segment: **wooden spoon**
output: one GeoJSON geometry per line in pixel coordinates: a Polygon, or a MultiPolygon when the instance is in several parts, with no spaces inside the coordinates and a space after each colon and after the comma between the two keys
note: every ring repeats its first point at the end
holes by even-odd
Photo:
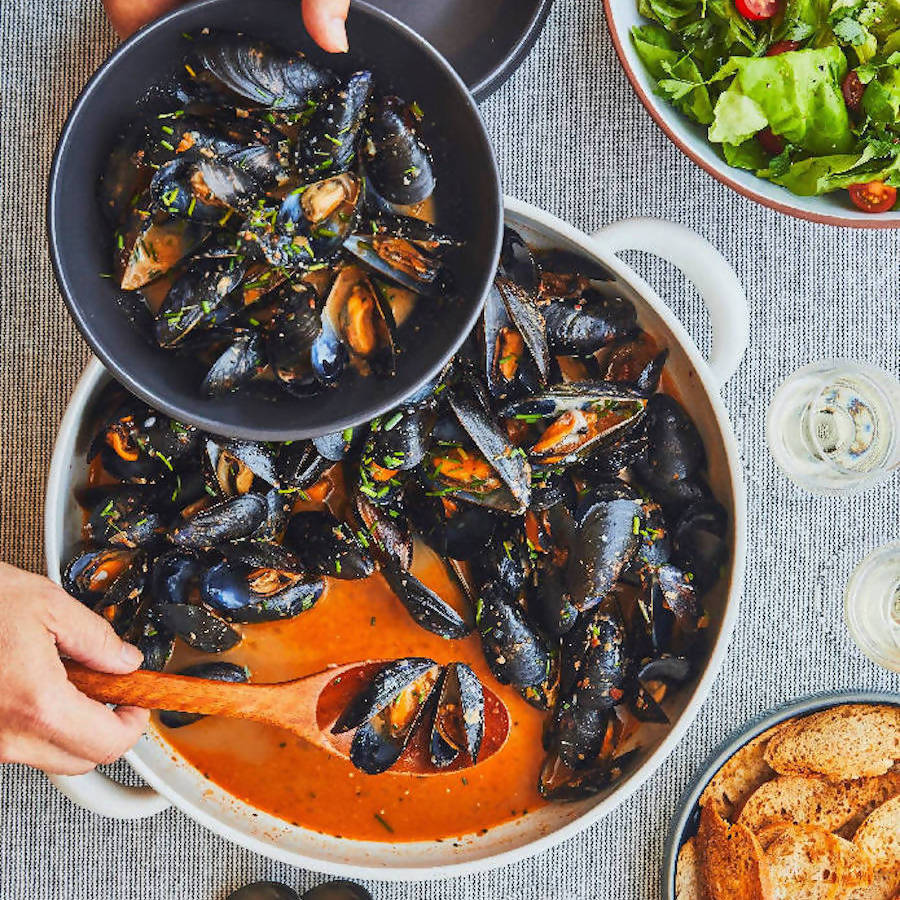
{"type": "MultiPolygon", "coordinates": [[[[233,683],[144,670],[125,675],[101,673],[67,660],[65,664],[70,681],[90,698],[107,703],[247,719],[288,730],[302,739],[333,754],[348,759],[353,733],[331,734],[331,728],[347,704],[368,682],[385,661],[353,662],[289,681],[277,683],[233,683]]],[[[441,775],[471,766],[468,754],[463,753],[449,766],[437,769],[430,761],[426,729],[419,729],[399,760],[390,770],[391,774],[441,775]]],[[[485,733],[478,759],[479,764],[499,750],[508,738],[510,722],[506,705],[485,686],[485,733]]]]}

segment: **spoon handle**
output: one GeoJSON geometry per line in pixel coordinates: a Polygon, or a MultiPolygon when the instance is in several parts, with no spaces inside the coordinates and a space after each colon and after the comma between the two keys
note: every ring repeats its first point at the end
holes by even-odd
{"type": "Polygon", "coordinates": [[[131,705],[149,709],[167,709],[179,711],[259,720],[265,722],[276,722],[278,705],[272,692],[278,689],[277,685],[230,683],[143,670],[124,675],[101,673],[67,660],[65,664],[69,679],[77,688],[93,699],[108,703],[131,705]]]}

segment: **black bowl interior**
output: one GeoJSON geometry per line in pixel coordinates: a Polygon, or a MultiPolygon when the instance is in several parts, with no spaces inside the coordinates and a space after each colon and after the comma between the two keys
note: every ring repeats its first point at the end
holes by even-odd
{"type": "Polygon", "coordinates": [[[361,2],[354,2],[347,22],[352,54],[331,57],[316,49],[302,26],[297,0],[197,0],[144,29],[111,56],[86,87],[70,115],[59,144],[50,181],[48,220],[51,253],[60,288],[78,327],[102,361],[120,381],[147,402],[173,416],[216,433],[255,439],[286,440],[335,431],[364,421],[391,408],[439,370],[466,336],[476,319],[498,260],[502,219],[502,200],[495,160],[477,109],[460,78],[426,42],[388,15],[361,2]],[[417,102],[424,111],[423,134],[433,150],[438,186],[435,194],[438,222],[464,240],[464,247],[451,265],[458,296],[445,301],[437,313],[422,309],[401,331],[402,352],[393,379],[351,376],[314,398],[265,400],[252,391],[210,400],[199,392],[204,369],[196,361],[158,348],[143,330],[136,328],[119,301],[120,292],[113,280],[99,276],[111,270],[111,235],[96,198],[96,187],[115,139],[138,112],[136,104],[149,87],[179,66],[188,46],[181,34],[205,27],[249,33],[287,49],[300,48],[314,60],[345,73],[362,68],[372,69],[380,88],[417,102]]]}
{"type": "Polygon", "coordinates": [[[469,86],[477,99],[482,100],[495,90],[514,72],[538,37],[550,10],[551,0],[438,0],[415,2],[411,0],[370,0],[374,5],[407,23],[411,28],[424,37],[446,57],[469,86]]]}

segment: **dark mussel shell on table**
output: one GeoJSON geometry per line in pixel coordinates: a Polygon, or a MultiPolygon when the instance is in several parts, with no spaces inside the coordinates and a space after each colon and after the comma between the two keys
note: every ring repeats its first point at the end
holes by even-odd
{"type": "Polygon", "coordinates": [[[137,292],[153,317],[152,338],[162,347],[201,361],[208,370],[198,389],[211,398],[252,387],[262,396],[310,396],[337,384],[349,373],[390,377],[408,330],[401,326],[421,296],[433,305],[452,296],[452,280],[444,265],[445,250],[457,242],[425,219],[443,208],[425,208],[437,188],[429,150],[420,134],[418,105],[387,94],[369,70],[341,77],[304,57],[245,35],[205,32],[192,36],[181,72],[150,90],[137,120],[129,126],[111,156],[99,188],[100,203],[112,223],[117,277],[124,292],[137,292]]]}
{"type": "MultiPolygon", "coordinates": [[[[540,792],[550,800],[575,800],[605,790],[633,759],[641,722],[666,723],[667,698],[693,677],[705,646],[703,595],[715,584],[730,553],[728,514],[707,483],[704,443],[686,408],[666,392],[666,350],[639,328],[635,311],[605,270],[566,252],[533,253],[517,233],[507,229],[497,282],[478,326],[448,368],[399,406],[365,425],[307,441],[267,444],[214,438],[165,418],[134,400],[111,397],[100,411],[89,455],[109,478],[80,494],[88,513],[85,540],[66,569],[65,587],[142,647],[152,668],[166,665],[176,637],[210,653],[235,644],[253,623],[301,614],[323,596],[327,580],[381,575],[400,601],[397,613],[451,642],[477,632],[487,672],[546,714],[540,792]],[[459,594],[446,598],[423,579],[433,556],[459,594]]],[[[478,762],[484,731],[484,688],[469,665],[411,657],[385,664],[339,717],[334,729],[352,733],[352,761],[365,772],[382,772],[395,764],[414,737],[438,768],[478,762]]],[[[286,278],[270,288],[273,316],[262,330],[275,376],[297,393],[337,377],[345,367],[390,367],[395,346],[392,311],[379,287],[385,275],[355,245],[336,278],[320,284],[286,278]],[[304,349],[292,357],[278,342],[304,349]]],[[[361,161],[377,192],[372,220],[429,255],[440,237],[392,208],[391,167],[376,155],[361,161]]],[[[371,94],[358,133],[388,143],[388,127],[408,127],[408,112],[371,94]]],[[[217,267],[233,253],[226,242],[207,245],[209,271],[236,271],[217,267]]],[[[351,115],[336,81],[332,116],[351,115]]]]}

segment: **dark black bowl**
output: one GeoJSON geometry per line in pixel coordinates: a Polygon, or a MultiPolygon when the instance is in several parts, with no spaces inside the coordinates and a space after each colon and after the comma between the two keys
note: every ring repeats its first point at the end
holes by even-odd
{"type": "Polygon", "coordinates": [[[437,373],[468,334],[478,315],[497,263],[502,229],[502,199],[495,159],[478,110],[460,77],[432,47],[403,24],[367,4],[353,0],[348,23],[351,54],[330,57],[317,49],[302,26],[298,0],[199,0],[170,13],[140,31],[115,52],[87,84],[68,118],[56,151],[49,184],[48,225],[51,255],[60,289],[80,331],[115,377],[149,404],[178,419],[219,434],[261,440],[290,440],[341,430],[387,411],[437,373]],[[175,69],[187,50],[182,34],[205,27],[244,32],[288,49],[300,48],[313,59],[343,73],[371,68],[379,85],[419,104],[424,111],[423,135],[432,148],[438,184],[436,195],[438,221],[466,243],[451,264],[458,295],[435,315],[420,301],[414,320],[404,325],[396,374],[391,378],[345,376],[338,386],[310,399],[267,398],[252,390],[210,400],[199,391],[204,371],[198,361],[158,348],[144,329],[136,328],[120,302],[121,294],[113,280],[99,276],[112,268],[112,237],[96,197],[98,181],[115,139],[137,112],[137,102],[150,86],[175,69]]]}

